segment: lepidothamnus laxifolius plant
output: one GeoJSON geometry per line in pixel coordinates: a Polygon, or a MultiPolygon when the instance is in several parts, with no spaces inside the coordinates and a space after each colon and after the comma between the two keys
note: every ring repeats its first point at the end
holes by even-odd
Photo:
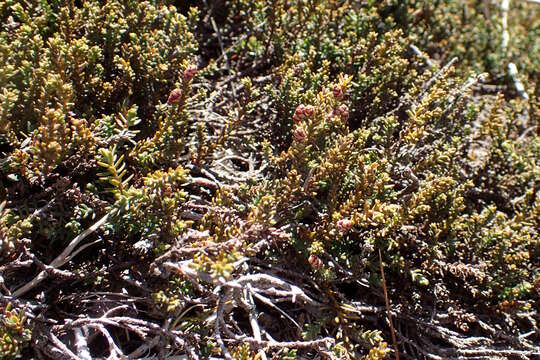
{"type": "Polygon", "coordinates": [[[540,98],[539,90],[540,6],[533,1],[388,1],[248,0],[187,2],[163,0],[61,1],[0,1],[0,358],[89,359],[95,358],[284,359],[511,359],[540,357],[539,313],[540,295],[540,98]]]}
{"type": "Polygon", "coordinates": [[[16,359],[22,348],[28,345],[28,343],[31,337],[31,330],[28,326],[26,316],[23,309],[13,309],[12,304],[8,303],[2,310],[0,317],[0,329],[2,330],[2,334],[0,338],[0,343],[2,354],[2,358],[9,359],[16,359]]]}

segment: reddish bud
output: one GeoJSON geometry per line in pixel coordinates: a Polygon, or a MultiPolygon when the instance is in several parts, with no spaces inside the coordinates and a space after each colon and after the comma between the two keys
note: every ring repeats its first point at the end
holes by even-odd
{"type": "Polygon", "coordinates": [[[198,70],[198,68],[195,64],[191,64],[183,71],[184,80],[188,82],[192,80],[193,76],[194,77],[198,70]]]}
{"type": "Polygon", "coordinates": [[[337,226],[339,230],[344,231],[348,230],[351,228],[352,224],[351,220],[347,219],[342,219],[337,222],[337,226]]]}
{"type": "Polygon", "coordinates": [[[172,105],[170,104],[175,104],[179,102],[182,96],[182,92],[181,89],[177,89],[179,88],[172,90],[168,98],[167,103],[167,104],[172,105]]]}
{"type": "Polygon", "coordinates": [[[333,90],[333,94],[335,98],[339,100],[342,99],[344,94],[343,91],[342,87],[338,85],[334,85],[333,90]]]}
{"type": "Polygon", "coordinates": [[[293,133],[294,138],[297,142],[302,143],[307,139],[307,133],[305,129],[301,127],[298,127],[293,133]]]}
{"type": "Polygon", "coordinates": [[[315,112],[315,108],[311,105],[307,105],[300,104],[302,105],[298,105],[293,116],[293,121],[297,122],[303,120],[307,117],[308,117],[312,116],[315,112]]]}
{"type": "Polygon", "coordinates": [[[339,117],[343,120],[345,121],[348,120],[349,116],[349,109],[347,105],[343,104],[338,107],[339,108],[334,109],[333,114],[334,116],[338,116],[339,117]]]}
{"type": "Polygon", "coordinates": [[[305,106],[303,105],[298,105],[293,116],[293,120],[294,122],[298,122],[304,119],[304,114],[305,106]]]}
{"type": "Polygon", "coordinates": [[[349,116],[349,109],[347,105],[343,104],[339,107],[341,118],[344,120],[348,120],[349,116]]]}
{"type": "Polygon", "coordinates": [[[318,269],[322,267],[323,266],[323,262],[322,261],[318,256],[311,254],[308,259],[308,261],[310,264],[314,269],[318,269]]]}
{"type": "Polygon", "coordinates": [[[421,8],[417,9],[417,10],[413,12],[412,16],[416,18],[420,18],[423,14],[423,10],[424,9],[421,8]]]}

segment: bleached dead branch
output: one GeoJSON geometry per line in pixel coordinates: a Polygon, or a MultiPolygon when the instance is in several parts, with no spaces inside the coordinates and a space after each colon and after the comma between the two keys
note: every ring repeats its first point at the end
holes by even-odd
{"type": "MultiPolygon", "coordinates": [[[[510,34],[508,24],[508,16],[510,8],[510,0],[502,0],[500,5],[501,13],[502,37],[501,47],[504,55],[507,56],[508,54],[508,48],[510,40],[510,34]]],[[[517,67],[513,62],[509,62],[507,66],[508,74],[511,78],[515,89],[519,96],[526,100],[529,98],[524,86],[520,79],[519,79],[517,67]]]]}

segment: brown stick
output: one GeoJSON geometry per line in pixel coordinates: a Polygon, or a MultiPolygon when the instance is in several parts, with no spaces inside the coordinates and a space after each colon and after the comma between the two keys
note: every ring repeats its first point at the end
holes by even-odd
{"type": "Polygon", "coordinates": [[[399,352],[394,329],[392,321],[392,318],[390,309],[388,296],[386,284],[383,267],[382,260],[381,250],[379,248],[378,250],[380,266],[380,270],[382,279],[382,283],[385,299],[387,314],[388,319],[395,353],[395,360],[399,360],[399,352]]]}
{"type": "MultiPolygon", "coordinates": [[[[74,251],[75,247],[89,235],[97,230],[102,225],[108,220],[109,214],[107,214],[99,220],[89,228],[74,238],[68,245],[61,254],[56,257],[47,267],[49,269],[57,269],[62,266],[70,260],[74,251]]],[[[39,284],[48,277],[49,273],[45,270],[42,270],[35,278],[18,289],[13,293],[13,297],[20,297],[32,289],[39,284]]],[[[77,250],[75,253],[79,252],[77,250]]]]}

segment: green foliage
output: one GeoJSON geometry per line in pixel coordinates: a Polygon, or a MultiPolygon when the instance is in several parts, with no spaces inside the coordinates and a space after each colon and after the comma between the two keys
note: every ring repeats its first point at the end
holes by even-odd
{"type": "MultiPolygon", "coordinates": [[[[186,200],[187,194],[181,187],[185,183],[187,174],[183,168],[179,166],[175,169],[170,169],[166,172],[159,170],[154,172],[143,178],[143,187],[131,186],[118,193],[116,201],[112,207],[113,220],[112,221],[119,236],[131,236],[136,234],[144,240],[153,242],[151,248],[155,247],[156,251],[162,251],[164,246],[168,244],[171,240],[183,232],[191,222],[183,220],[181,214],[182,205],[186,200]]],[[[122,184],[121,180],[118,180],[117,184],[122,184]]]]}
{"type": "Polygon", "coordinates": [[[28,327],[27,320],[23,309],[13,309],[11,303],[8,303],[6,307],[1,310],[0,317],[0,357],[3,359],[15,359],[28,344],[31,336],[31,328],[28,327]]]}
{"type": "Polygon", "coordinates": [[[186,311],[185,306],[187,302],[194,296],[194,290],[191,283],[180,278],[174,278],[169,282],[170,286],[157,292],[152,294],[152,298],[156,304],[160,309],[164,309],[168,313],[182,317],[181,313],[186,311]]]}
{"type": "Polygon", "coordinates": [[[120,195],[122,195],[127,187],[131,177],[125,178],[127,172],[124,161],[124,155],[117,157],[116,145],[109,149],[99,149],[100,160],[98,160],[97,164],[104,169],[105,172],[98,174],[101,180],[109,183],[113,187],[112,191],[120,195]]]}
{"type": "MultiPolygon", "coordinates": [[[[12,157],[13,165],[21,175],[27,176],[26,167],[37,175],[47,175],[54,167],[78,150],[85,150],[92,156],[95,141],[106,141],[93,131],[96,119],[116,112],[118,103],[133,104],[138,112],[145,114],[142,128],[151,129],[154,109],[167,93],[181,73],[182,65],[197,50],[191,30],[197,15],[195,11],[190,11],[188,19],[173,7],[168,7],[164,1],[135,2],[131,1],[110,1],[103,6],[95,0],[78,7],[67,1],[56,2],[54,6],[42,1],[34,4],[2,2],[3,13],[10,25],[2,29],[0,40],[1,83],[5,84],[2,95],[2,119],[0,123],[4,142],[19,148],[12,157]],[[21,134],[30,134],[30,147],[21,146],[21,134]],[[80,149],[81,144],[87,148],[80,149]]],[[[126,118],[125,126],[134,126],[141,122],[126,118]]]]}
{"type": "MultiPolygon", "coordinates": [[[[509,43],[504,45],[501,5],[483,1],[387,1],[255,0],[211,1],[197,9],[171,1],[8,1],[0,1],[0,217],[0,291],[10,294],[38,270],[48,274],[39,291],[23,294],[48,309],[55,300],[54,321],[39,323],[56,331],[71,325],[64,317],[86,315],[114,308],[108,302],[92,308],[86,294],[121,294],[111,302],[154,325],[152,354],[190,349],[202,357],[260,358],[262,348],[273,358],[290,359],[328,354],[341,359],[383,359],[389,357],[389,333],[381,319],[386,299],[404,328],[422,318],[444,312],[448,323],[473,337],[483,332],[510,347],[536,341],[538,336],[523,324],[537,322],[540,281],[540,85],[539,5],[515,1],[509,10],[509,43]],[[80,233],[99,239],[77,247],[63,270],[46,266],[80,233]],[[325,337],[335,342],[331,350],[326,343],[293,349],[259,345],[263,341],[319,341],[325,337]],[[508,64],[516,63],[527,95],[519,94],[508,64]],[[381,296],[381,266],[385,272],[390,300],[381,296]],[[85,299],[66,310],[65,300],[85,299]],[[101,228],[90,228],[100,217],[106,222],[101,228]],[[80,273],[85,281],[72,282],[80,273]]],[[[30,325],[23,312],[7,307],[0,316],[1,357],[15,358],[30,341],[30,325]]],[[[129,341],[123,352],[150,334],[127,322],[135,337],[114,333],[114,341],[129,341]]],[[[460,344],[461,339],[447,342],[448,332],[414,350],[432,351],[430,344],[460,344]]],[[[417,322],[417,337],[429,339],[430,334],[417,322]]],[[[37,337],[31,346],[42,346],[37,337]]]]}
{"type": "Polygon", "coordinates": [[[305,257],[317,273],[328,279],[334,278],[324,263],[339,263],[355,272],[377,269],[376,262],[366,263],[375,246],[384,248],[394,270],[405,275],[404,270],[410,268],[411,280],[419,286],[428,286],[432,280],[442,281],[437,274],[441,269],[467,258],[485,266],[488,274],[504,271],[496,276],[479,276],[472,293],[507,298],[512,293],[520,297],[531,289],[534,273],[525,259],[532,259],[538,234],[531,230],[539,225],[532,214],[530,205],[519,206],[521,200],[533,205],[537,200],[533,195],[539,167],[537,153],[538,139],[534,136],[525,143],[510,142],[507,137],[512,130],[505,130],[502,124],[486,132],[495,138],[485,139],[491,146],[484,161],[499,163],[486,174],[483,166],[465,171],[470,154],[474,153],[473,136],[472,129],[478,121],[487,127],[499,117],[478,120],[472,107],[466,103],[468,96],[461,85],[450,78],[451,72],[446,72],[429,88],[418,94],[414,87],[407,97],[414,99],[409,110],[398,117],[382,119],[378,118],[351,132],[343,123],[346,119],[339,116],[340,100],[332,89],[346,87],[342,76],[341,84],[330,84],[313,98],[313,105],[308,105],[310,115],[298,117],[307,107],[299,104],[291,121],[293,140],[288,150],[275,159],[277,177],[260,188],[262,193],[273,198],[271,211],[282,216],[274,221],[279,224],[290,223],[295,230],[295,239],[305,244],[309,250],[305,257]],[[494,216],[507,226],[515,219],[520,222],[503,237],[494,234],[501,232],[485,223],[477,227],[486,233],[463,233],[463,220],[480,215],[477,205],[466,201],[478,188],[493,189],[493,197],[516,198],[511,216],[502,209],[494,216]],[[446,250],[455,246],[456,235],[460,244],[482,243],[478,252],[470,253],[471,247],[465,246],[470,255],[446,250]],[[395,123],[392,130],[380,133],[380,121],[395,123]],[[505,272],[509,259],[515,259],[511,269],[520,271],[505,272]],[[526,218],[532,227],[522,228],[526,218]],[[486,242],[491,236],[496,236],[493,240],[486,242]]]}
{"type": "Polygon", "coordinates": [[[6,258],[13,254],[20,244],[20,241],[29,234],[32,228],[32,224],[29,218],[22,218],[16,214],[13,210],[6,209],[6,200],[0,204],[0,255],[2,258],[6,258]]]}
{"type": "MultiPolygon", "coordinates": [[[[480,6],[464,5],[465,17],[449,26],[441,21],[443,14],[457,17],[462,8],[455,2],[433,5],[383,3],[378,7],[365,5],[380,15],[387,14],[386,23],[403,26],[405,33],[370,28],[370,12],[361,6],[354,14],[364,20],[362,27],[354,24],[359,19],[346,16],[331,19],[327,33],[332,42],[344,41],[337,52],[325,47],[326,34],[318,36],[314,51],[308,51],[296,41],[310,41],[310,35],[298,36],[311,27],[309,21],[321,21],[339,13],[334,3],[313,3],[303,8],[299,3],[288,17],[306,13],[302,28],[292,21],[271,39],[260,39],[282,47],[276,54],[286,53],[277,71],[278,87],[267,88],[276,103],[280,130],[293,138],[290,147],[275,160],[276,178],[269,183],[259,186],[258,198],[271,196],[274,207],[260,212],[281,214],[275,223],[293,225],[295,242],[305,243],[306,259],[316,273],[326,279],[333,279],[332,269],[323,264],[340,262],[355,273],[377,268],[375,263],[365,262],[375,245],[384,247],[394,270],[406,276],[406,268],[412,281],[420,286],[428,286],[442,266],[448,271],[467,255],[455,251],[456,233],[462,234],[462,222],[482,210],[470,202],[472,194],[481,189],[495,198],[518,199],[533,193],[538,170],[537,137],[530,138],[518,148],[511,138],[521,131],[516,127],[517,112],[507,112],[504,121],[515,128],[498,128],[499,139],[481,138],[478,132],[478,123],[489,127],[492,120],[478,117],[478,106],[471,103],[467,83],[451,68],[423,67],[424,59],[409,57],[408,45],[419,45],[430,54],[440,53],[441,49],[429,45],[446,47],[442,39],[456,46],[454,54],[461,55],[467,51],[467,60],[489,59],[501,64],[500,37],[481,31],[497,18],[470,22],[471,18],[484,18],[480,6]],[[468,163],[480,142],[491,144],[489,167],[470,169],[468,163]],[[342,128],[335,120],[342,102],[350,106],[349,128],[342,128]],[[296,114],[306,106],[300,104],[310,104],[310,115],[298,121],[296,114]],[[492,44],[490,49],[474,39],[477,33],[492,44]],[[509,178],[507,166],[520,178],[509,178]],[[506,169],[491,168],[495,162],[499,164],[506,169]],[[334,69],[345,73],[337,78],[334,69]],[[504,185],[495,179],[505,177],[504,185]],[[412,229],[420,231],[413,236],[412,229]]],[[[519,253],[515,266],[521,261],[523,267],[519,275],[505,270],[488,283],[485,276],[479,275],[478,282],[471,289],[472,293],[506,298],[526,293],[533,278],[535,265],[522,263],[524,259],[536,253],[537,232],[524,240],[518,224],[511,234],[512,242],[493,240],[480,252],[473,255],[489,274],[506,267],[495,255],[513,249],[519,253]]],[[[251,8],[274,12],[266,20],[285,19],[279,4],[251,8]]],[[[487,234],[469,233],[467,240],[460,238],[458,242],[464,244],[485,239],[487,234]]],[[[473,65],[477,69],[498,71],[488,63],[473,65]]],[[[501,222],[508,224],[508,209],[502,209],[501,222]]],[[[521,219],[530,217],[514,211],[511,218],[521,219]]],[[[256,24],[247,19],[247,26],[255,31],[256,24]]],[[[259,31],[261,36],[270,36],[271,32],[259,31]]],[[[529,197],[529,205],[537,200],[529,197]]],[[[524,103],[516,106],[523,111],[524,103]]]]}

